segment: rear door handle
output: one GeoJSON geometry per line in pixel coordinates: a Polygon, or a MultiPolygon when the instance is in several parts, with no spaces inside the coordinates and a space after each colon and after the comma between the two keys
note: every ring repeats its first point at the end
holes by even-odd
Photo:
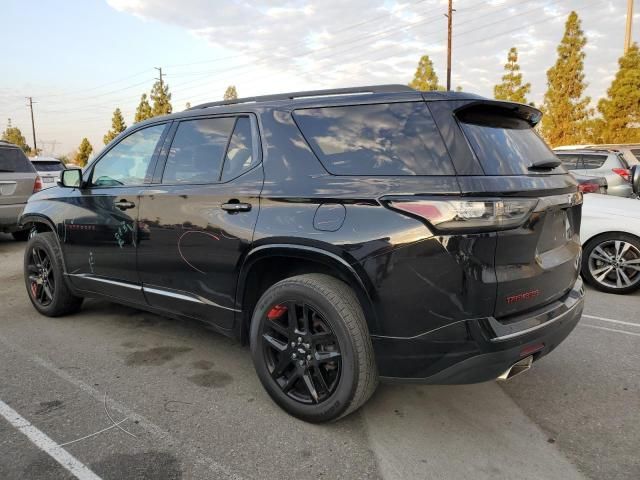
{"type": "Polygon", "coordinates": [[[130,209],[135,207],[135,203],[131,202],[128,201],[123,199],[123,200],[116,201],[114,205],[121,210],[125,210],[130,209]]]}
{"type": "Polygon", "coordinates": [[[230,202],[222,204],[221,207],[224,210],[230,213],[243,212],[250,211],[252,206],[251,204],[247,203],[236,202],[230,201],[230,202]]]}

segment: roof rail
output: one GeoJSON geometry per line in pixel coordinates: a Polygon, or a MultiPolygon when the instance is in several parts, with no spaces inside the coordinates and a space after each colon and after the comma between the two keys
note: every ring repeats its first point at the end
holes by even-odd
{"type": "Polygon", "coordinates": [[[397,84],[390,84],[386,85],[381,85],[358,87],[343,88],[319,90],[305,91],[278,94],[250,97],[204,103],[191,107],[186,110],[194,110],[212,107],[246,103],[252,103],[282,100],[292,100],[298,98],[303,98],[327,96],[368,94],[379,93],[389,93],[412,92],[416,91],[407,85],[397,84]]]}

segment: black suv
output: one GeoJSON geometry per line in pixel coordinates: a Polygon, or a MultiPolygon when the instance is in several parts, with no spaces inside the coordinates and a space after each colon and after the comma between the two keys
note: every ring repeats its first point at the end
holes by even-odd
{"type": "Polygon", "coordinates": [[[295,93],[204,104],[176,114],[140,122],[122,133],[84,170],[64,170],[60,186],[32,195],[21,221],[35,233],[29,241],[24,260],[26,287],[34,307],[47,316],[76,312],[85,296],[97,296],[169,316],[202,320],[219,331],[249,344],[258,376],[273,400],[293,415],[314,422],[335,419],[354,411],[370,397],[380,378],[439,384],[480,382],[513,376],[556,347],[577,324],[583,308],[583,286],[579,277],[581,197],[575,182],[533,129],[541,113],[530,106],[490,100],[466,93],[422,92],[394,85],[295,93]]]}

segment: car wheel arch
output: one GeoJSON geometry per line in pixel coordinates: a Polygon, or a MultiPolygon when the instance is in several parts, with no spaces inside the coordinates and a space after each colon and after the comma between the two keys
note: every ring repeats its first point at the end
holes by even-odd
{"type": "MultiPolygon", "coordinates": [[[[53,221],[47,217],[39,214],[30,213],[22,216],[20,219],[20,223],[25,226],[36,229],[38,233],[49,232],[53,232],[59,249],[62,251],[62,247],[57,228],[55,226],[53,221]]],[[[64,255],[62,255],[62,261],[64,273],[67,272],[64,255]]]]}
{"type": "Polygon", "coordinates": [[[247,254],[241,268],[236,291],[236,305],[241,311],[236,318],[235,326],[236,336],[245,344],[248,340],[248,333],[254,306],[261,295],[267,288],[281,280],[297,275],[308,273],[323,273],[336,277],[349,285],[354,291],[363,309],[368,326],[370,331],[375,330],[377,323],[377,318],[369,292],[372,290],[366,286],[368,282],[364,272],[358,273],[357,267],[335,254],[321,248],[292,244],[275,244],[256,247],[247,254]],[[281,262],[285,262],[285,268],[276,270],[272,267],[278,266],[281,262]]]}

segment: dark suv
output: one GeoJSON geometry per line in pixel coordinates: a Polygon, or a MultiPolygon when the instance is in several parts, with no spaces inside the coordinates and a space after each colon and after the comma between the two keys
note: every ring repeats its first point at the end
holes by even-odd
{"type": "Polygon", "coordinates": [[[25,280],[31,301],[42,314],[56,316],[78,310],[84,296],[98,296],[173,317],[200,319],[219,331],[249,344],[258,376],[271,397],[290,414],[314,422],[336,419],[355,410],[370,397],[380,378],[439,384],[480,382],[513,376],[555,348],[577,324],[583,308],[583,286],[579,277],[581,197],[575,182],[533,129],[541,113],[530,106],[494,101],[466,93],[418,92],[403,86],[379,86],[278,95],[204,104],[176,114],[137,123],[115,139],[85,170],[64,170],[60,186],[32,196],[21,220],[35,231],[25,252],[25,280]]]}

